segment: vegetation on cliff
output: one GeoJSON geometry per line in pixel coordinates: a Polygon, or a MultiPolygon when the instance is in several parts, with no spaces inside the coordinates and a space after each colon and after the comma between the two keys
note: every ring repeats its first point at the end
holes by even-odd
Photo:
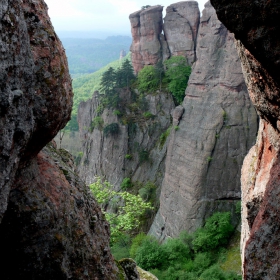
{"type": "Polygon", "coordinates": [[[233,254],[239,250],[239,239],[234,236],[233,241],[228,248],[229,241],[232,236],[234,229],[231,223],[231,216],[229,212],[217,212],[207,219],[204,226],[191,234],[184,232],[177,238],[169,239],[161,245],[154,237],[141,233],[132,239],[127,236],[113,245],[112,250],[114,256],[118,259],[129,256],[135,259],[138,266],[153,273],[161,280],[198,280],[241,280],[240,274],[241,270],[240,254],[233,254]],[[228,265],[229,257],[232,262],[238,264],[234,266],[228,265]]]}

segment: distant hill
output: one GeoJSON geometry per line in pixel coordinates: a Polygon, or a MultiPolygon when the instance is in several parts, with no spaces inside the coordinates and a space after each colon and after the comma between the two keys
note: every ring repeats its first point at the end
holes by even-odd
{"type": "MultiPolygon", "coordinates": [[[[130,53],[128,53],[121,61],[118,59],[112,62],[111,62],[94,73],[83,75],[79,77],[74,78],[72,83],[73,87],[74,95],[74,100],[73,104],[71,121],[68,123],[67,128],[71,130],[76,131],[78,130],[77,116],[77,112],[79,104],[81,101],[85,101],[92,97],[94,91],[98,90],[100,86],[100,80],[103,73],[110,67],[116,69],[121,66],[122,62],[126,59],[132,60],[131,59],[130,53]]],[[[113,38],[110,40],[114,40],[113,38]]]]}
{"type": "Polygon", "coordinates": [[[116,60],[119,58],[121,50],[123,49],[128,52],[132,41],[131,37],[127,36],[110,36],[104,40],[100,39],[88,38],[68,38],[60,37],[66,52],[68,60],[70,73],[73,78],[78,77],[84,74],[92,73],[98,70],[112,61],[116,60]]]}

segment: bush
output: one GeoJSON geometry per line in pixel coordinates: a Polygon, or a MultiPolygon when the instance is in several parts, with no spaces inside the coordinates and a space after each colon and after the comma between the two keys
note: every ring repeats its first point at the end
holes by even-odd
{"type": "Polygon", "coordinates": [[[140,92],[148,92],[155,91],[159,86],[159,80],[154,66],[150,65],[148,65],[143,67],[143,69],[139,71],[137,78],[137,87],[140,92]]]}
{"type": "Polygon", "coordinates": [[[149,119],[150,118],[154,118],[155,117],[152,113],[148,112],[144,112],[143,115],[145,118],[149,119]]]}
{"type": "Polygon", "coordinates": [[[171,127],[170,126],[167,130],[160,135],[159,144],[159,145],[161,149],[164,145],[168,136],[169,136],[171,131],[171,127]]]}
{"type": "Polygon", "coordinates": [[[191,67],[187,65],[187,62],[185,57],[181,56],[174,56],[164,62],[165,65],[167,69],[166,71],[166,75],[168,80],[168,88],[171,92],[174,97],[176,104],[180,104],[183,100],[185,95],[185,92],[190,74],[191,74],[191,67]]]}
{"type": "Polygon", "coordinates": [[[192,243],[195,251],[207,251],[212,250],[220,246],[227,245],[229,237],[230,237],[234,230],[233,226],[231,224],[231,216],[229,212],[218,212],[213,214],[210,218],[207,219],[204,227],[197,230],[195,234],[195,238],[192,243]]]}
{"type": "Polygon", "coordinates": [[[172,265],[186,262],[186,260],[190,259],[191,255],[191,251],[189,247],[189,246],[182,242],[182,240],[178,239],[168,239],[167,242],[162,245],[162,249],[163,249],[167,257],[168,264],[172,265]]]}
{"type": "Polygon", "coordinates": [[[128,154],[126,154],[125,157],[125,159],[131,160],[132,159],[132,155],[128,154]]]}
{"type": "Polygon", "coordinates": [[[145,270],[148,270],[156,268],[161,268],[162,264],[166,262],[165,261],[166,256],[160,244],[155,238],[151,237],[149,237],[142,242],[141,246],[137,249],[136,254],[135,260],[138,266],[139,266],[145,270]]]}
{"type": "Polygon", "coordinates": [[[117,135],[119,132],[119,127],[118,123],[114,123],[110,124],[104,127],[103,131],[106,138],[107,137],[110,135],[117,135]]]}
{"type": "Polygon", "coordinates": [[[130,257],[134,259],[136,257],[136,253],[138,249],[142,244],[145,239],[149,238],[146,234],[142,233],[139,233],[136,237],[132,239],[132,242],[129,253],[130,257]]]}
{"type": "Polygon", "coordinates": [[[127,178],[124,178],[121,184],[121,189],[124,190],[125,190],[132,187],[132,183],[130,178],[126,177],[127,178]]]}

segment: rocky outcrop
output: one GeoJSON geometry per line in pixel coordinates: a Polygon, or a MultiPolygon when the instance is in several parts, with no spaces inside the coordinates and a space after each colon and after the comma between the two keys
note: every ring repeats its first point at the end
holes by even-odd
{"type": "Polygon", "coordinates": [[[164,33],[171,55],[174,56],[182,55],[186,57],[189,65],[191,65],[196,59],[195,52],[197,35],[200,19],[200,13],[197,1],[183,1],[171,5],[167,7],[166,11],[166,15],[164,19],[164,33]]]}
{"type": "Polygon", "coordinates": [[[110,253],[109,240],[110,234],[108,225],[96,202],[83,182],[77,175],[71,155],[64,150],[56,150],[54,146],[50,144],[25,166],[18,171],[9,196],[9,203],[0,227],[0,238],[1,254],[6,257],[1,260],[1,279],[55,279],[117,279],[117,268],[110,253]],[[10,266],[11,262],[17,263],[11,270],[10,266]]]}
{"type": "Polygon", "coordinates": [[[175,56],[182,55],[186,57],[189,65],[190,65],[195,61],[196,57],[195,53],[197,34],[199,24],[200,14],[197,1],[183,1],[171,5],[167,7],[163,25],[162,13],[163,7],[159,5],[135,12],[129,16],[131,24],[131,29],[133,40],[131,47],[131,57],[133,66],[136,73],[137,73],[146,65],[154,65],[159,61],[168,59],[170,55],[175,56]]]}
{"type": "Polygon", "coordinates": [[[40,151],[65,125],[70,118],[73,97],[67,62],[63,47],[54,31],[47,13],[47,6],[43,0],[2,0],[0,6],[1,29],[0,40],[1,51],[0,56],[0,130],[0,215],[1,279],[116,279],[116,268],[109,250],[109,230],[100,209],[82,182],[74,173],[73,166],[68,156],[64,154],[70,167],[62,163],[55,149],[40,151]]]}
{"type": "Polygon", "coordinates": [[[280,130],[279,123],[280,119],[279,108],[280,80],[279,76],[280,46],[279,38],[280,26],[279,21],[280,5],[278,1],[254,1],[250,0],[230,2],[211,0],[216,9],[219,17],[224,23],[236,36],[239,54],[242,62],[243,71],[251,99],[261,118],[257,141],[246,157],[242,169],[242,243],[243,275],[244,279],[276,279],[280,278],[279,246],[280,222],[278,217],[279,209],[279,172],[280,166],[279,157],[280,130]]]}
{"type": "Polygon", "coordinates": [[[242,73],[240,61],[234,43],[234,37],[217,18],[215,11],[209,2],[205,5],[199,27],[197,43],[197,60],[192,70],[182,108],[176,109],[173,114],[174,122],[178,124],[179,129],[172,132],[167,151],[165,176],[163,182],[160,200],[160,208],[156,218],[149,232],[161,239],[176,236],[183,230],[193,231],[203,223],[204,219],[215,211],[228,210],[234,213],[236,201],[240,199],[240,170],[244,157],[255,141],[257,129],[257,116],[255,110],[250,101],[242,73]]]}
{"type": "Polygon", "coordinates": [[[67,122],[70,117],[72,102],[71,80],[67,70],[67,63],[63,48],[52,27],[47,14],[47,5],[42,1],[33,2],[27,1],[2,1],[0,6],[1,26],[1,67],[0,82],[1,86],[0,107],[1,128],[0,139],[0,162],[1,166],[0,189],[0,222],[7,207],[9,191],[19,164],[37,154],[42,147],[48,143],[67,122]]]}
{"type": "Polygon", "coordinates": [[[137,74],[145,65],[154,65],[161,59],[162,55],[162,45],[164,44],[164,40],[161,36],[163,25],[162,18],[162,14],[163,6],[158,5],[142,10],[138,11],[130,15],[129,17],[131,25],[131,30],[133,41],[130,49],[131,53],[131,58],[134,69],[137,74]]]}
{"type": "Polygon", "coordinates": [[[149,94],[145,96],[137,94],[139,100],[135,102],[135,95],[128,90],[124,90],[121,95],[125,109],[120,117],[114,114],[114,110],[105,109],[100,116],[102,120],[102,126],[94,126],[91,131],[92,123],[99,114],[98,109],[100,106],[100,98],[97,91],[91,100],[80,104],[78,112],[78,119],[84,152],[79,169],[80,174],[87,183],[92,183],[97,175],[105,178],[110,182],[119,190],[122,182],[124,178],[130,178],[133,183],[139,183],[139,187],[148,182],[153,182],[156,186],[160,186],[162,181],[164,170],[164,161],[166,153],[166,149],[165,138],[160,142],[159,140],[162,134],[166,132],[171,125],[170,114],[174,106],[173,100],[170,94],[165,93],[149,94]],[[117,124],[119,128],[118,134],[105,136],[103,131],[105,126],[113,123],[117,124]]]}

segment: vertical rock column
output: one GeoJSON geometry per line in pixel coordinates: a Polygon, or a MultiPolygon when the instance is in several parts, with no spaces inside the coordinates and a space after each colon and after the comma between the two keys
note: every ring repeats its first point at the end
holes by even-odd
{"type": "Polygon", "coordinates": [[[186,57],[189,64],[191,65],[196,59],[196,48],[197,34],[199,25],[200,17],[200,13],[197,1],[186,1],[182,2],[176,3],[167,7],[166,11],[166,15],[164,19],[164,33],[171,55],[174,56],[182,55],[186,57]]]}
{"type": "Polygon", "coordinates": [[[168,148],[166,162],[166,170],[160,200],[160,208],[154,223],[151,228],[150,233],[161,239],[177,236],[183,230],[193,231],[203,223],[204,219],[215,211],[224,210],[234,211],[236,200],[240,199],[240,171],[244,157],[255,141],[257,126],[257,116],[255,110],[250,101],[242,73],[240,61],[235,46],[233,36],[217,18],[214,8],[207,2],[205,6],[199,27],[197,45],[197,60],[192,70],[183,104],[184,114],[181,109],[174,112],[174,121],[179,124],[179,129],[172,133],[168,148]]]}
{"type": "Polygon", "coordinates": [[[129,17],[131,24],[131,29],[133,40],[130,50],[132,54],[132,62],[135,72],[137,73],[146,65],[152,65],[156,64],[158,60],[162,58],[162,40],[161,35],[163,26],[162,15],[163,6],[158,5],[146,9],[138,11],[130,15],[129,17]]]}

